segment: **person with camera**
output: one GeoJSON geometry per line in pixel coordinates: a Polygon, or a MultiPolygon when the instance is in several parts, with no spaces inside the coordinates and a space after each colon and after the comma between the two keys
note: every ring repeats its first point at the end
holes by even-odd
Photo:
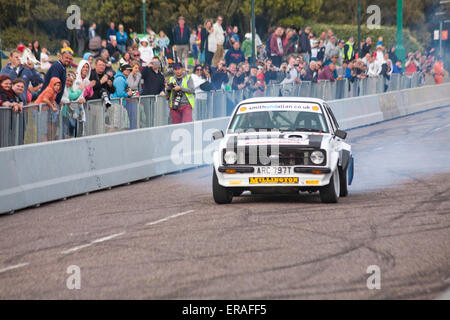
{"type": "Polygon", "coordinates": [[[207,119],[209,110],[208,111],[207,99],[208,97],[207,92],[214,90],[211,83],[209,67],[208,65],[202,66],[198,64],[194,69],[194,73],[190,76],[194,83],[195,93],[195,109],[194,116],[195,120],[200,120],[207,119]]]}
{"type": "Polygon", "coordinates": [[[192,122],[192,110],[195,106],[195,96],[194,98],[195,89],[193,80],[190,76],[186,74],[182,64],[178,63],[175,63],[173,68],[175,73],[175,77],[171,77],[166,85],[166,87],[168,94],[170,113],[173,124],[188,122],[192,122]]]}
{"type": "Polygon", "coordinates": [[[100,57],[95,60],[95,67],[92,71],[89,80],[94,93],[86,100],[101,100],[99,101],[92,101],[89,103],[88,120],[88,132],[90,135],[102,133],[102,129],[104,124],[103,113],[102,107],[110,108],[111,104],[109,96],[116,91],[116,90],[113,84],[114,78],[110,76],[106,73],[106,60],[100,57]]]}
{"type": "Polygon", "coordinates": [[[264,62],[264,67],[263,74],[264,72],[264,77],[266,84],[271,84],[275,82],[276,82],[277,76],[277,67],[273,64],[271,59],[266,58],[266,59],[264,62]]]}
{"type": "Polygon", "coordinates": [[[281,82],[282,85],[296,82],[296,80],[300,78],[297,70],[299,66],[299,61],[297,61],[295,56],[290,56],[288,59],[288,63],[287,65],[283,64],[280,68],[280,72],[282,72],[287,73],[285,77],[281,82]]]}
{"type": "Polygon", "coordinates": [[[221,59],[218,64],[216,68],[212,67],[211,70],[212,68],[211,82],[216,91],[222,89],[223,84],[228,82],[229,81],[226,64],[224,59],[221,59]]]}
{"type": "Polygon", "coordinates": [[[419,63],[414,54],[415,53],[410,52],[409,54],[408,52],[408,58],[406,59],[405,66],[405,73],[410,73],[410,74],[414,73],[418,71],[419,63]]]}
{"type": "MultiPolygon", "coordinates": [[[[152,96],[165,96],[165,80],[164,75],[160,72],[161,67],[161,63],[158,57],[154,56],[149,64],[145,66],[142,70],[142,78],[143,82],[142,89],[142,95],[145,96],[151,95],[152,96]]],[[[145,119],[147,126],[152,126],[152,120],[151,115],[152,105],[155,105],[155,99],[153,98],[144,98],[141,100],[144,105],[145,119]]],[[[159,99],[159,97],[155,98],[159,99]]]]}

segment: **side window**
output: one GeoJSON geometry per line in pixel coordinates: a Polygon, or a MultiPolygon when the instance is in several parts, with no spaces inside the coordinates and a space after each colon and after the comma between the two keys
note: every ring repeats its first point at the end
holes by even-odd
{"type": "Polygon", "coordinates": [[[328,110],[334,125],[338,130],[339,126],[339,125],[331,109],[327,104],[326,106],[327,110],[328,110]]]}
{"type": "Polygon", "coordinates": [[[333,132],[335,132],[337,128],[335,122],[333,120],[332,113],[331,113],[328,105],[326,104],[324,104],[324,110],[326,111],[327,117],[328,118],[332,128],[333,132]]]}

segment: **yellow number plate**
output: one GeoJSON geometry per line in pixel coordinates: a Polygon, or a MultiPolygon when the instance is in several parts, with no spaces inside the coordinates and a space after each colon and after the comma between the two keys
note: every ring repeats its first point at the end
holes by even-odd
{"type": "Polygon", "coordinates": [[[299,180],[298,181],[298,177],[250,177],[249,180],[249,184],[298,184],[299,180]]]}

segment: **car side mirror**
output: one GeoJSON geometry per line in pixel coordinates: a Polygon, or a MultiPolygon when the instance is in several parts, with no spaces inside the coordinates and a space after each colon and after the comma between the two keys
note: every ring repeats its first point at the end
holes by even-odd
{"type": "Polygon", "coordinates": [[[224,136],[224,134],[222,130],[214,132],[212,136],[213,136],[213,140],[218,140],[223,138],[224,136]]]}
{"type": "Polygon", "coordinates": [[[344,130],[337,129],[335,132],[335,136],[336,136],[344,140],[345,140],[347,136],[347,132],[343,131],[344,130]]]}

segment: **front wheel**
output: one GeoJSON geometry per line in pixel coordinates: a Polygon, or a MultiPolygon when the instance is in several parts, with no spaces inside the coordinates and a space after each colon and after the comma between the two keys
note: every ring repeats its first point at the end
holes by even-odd
{"type": "Polygon", "coordinates": [[[321,187],[320,192],[320,198],[323,203],[337,203],[340,193],[340,181],[339,168],[336,168],[332,176],[328,185],[321,187]]]}
{"type": "Polygon", "coordinates": [[[218,180],[215,169],[213,169],[213,187],[212,185],[213,191],[213,195],[214,201],[218,204],[228,204],[232,202],[233,194],[233,192],[228,188],[221,186],[218,182],[218,180]]]}
{"type": "Polygon", "coordinates": [[[340,192],[339,196],[342,197],[346,197],[348,194],[348,182],[347,175],[348,169],[344,171],[343,169],[339,167],[340,185],[340,192]]]}

